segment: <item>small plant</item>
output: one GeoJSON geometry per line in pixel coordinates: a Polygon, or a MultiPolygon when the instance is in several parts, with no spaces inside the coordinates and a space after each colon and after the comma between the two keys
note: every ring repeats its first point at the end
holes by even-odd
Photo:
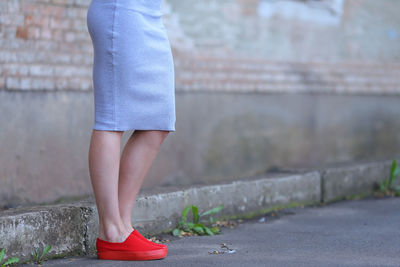
{"type": "Polygon", "coordinates": [[[51,249],[51,245],[47,245],[43,250],[41,254],[41,256],[38,249],[35,249],[35,252],[32,254],[33,260],[35,263],[40,264],[43,262],[43,258],[45,254],[47,254],[50,249],[51,249]]]}
{"type": "Polygon", "coordinates": [[[19,258],[13,257],[9,259],[5,262],[3,264],[1,263],[3,260],[5,253],[5,249],[3,248],[0,252],[0,265],[1,267],[5,267],[12,264],[17,263],[19,262],[19,258]]]}
{"type": "Polygon", "coordinates": [[[221,229],[216,225],[210,228],[204,225],[202,222],[206,223],[213,224],[214,220],[212,216],[210,216],[208,220],[201,220],[201,218],[206,216],[212,215],[221,211],[224,205],[222,204],[218,206],[201,214],[200,215],[198,211],[198,207],[193,205],[191,207],[190,205],[186,206],[182,213],[180,221],[178,223],[177,228],[174,229],[172,233],[174,236],[191,235],[195,234],[200,235],[210,235],[219,234],[221,229]],[[192,222],[188,222],[187,217],[188,213],[191,209],[192,212],[193,220],[192,222]]]}
{"type": "Polygon", "coordinates": [[[379,192],[384,194],[385,195],[393,195],[400,196],[400,186],[394,186],[394,183],[398,176],[400,172],[400,169],[398,165],[396,160],[393,160],[391,167],[390,174],[389,178],[384,180],[383,182],[379,182],[379,192]]]}

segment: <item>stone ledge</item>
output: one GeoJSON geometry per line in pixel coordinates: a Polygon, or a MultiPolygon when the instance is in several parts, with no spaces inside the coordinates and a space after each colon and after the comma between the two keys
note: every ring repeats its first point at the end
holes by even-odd
{"type": "MultiPolygon", "coordinates": [[[[142,194],[138,197],[132,219],[133,225],[145,234],[164,232],[173,229],[183,209],[186,205],[197,205],[201,211],[223,204],[224,208],[219,215],[226,218],[232,217],[243,218],[260,214],[271,208],[295,205],[310,205],[337,200],[343,197],[361,193],[371,193],[375,182],[388,178],[391,161],[381,161],[369,163],[360,163],[344,166],[331,167],[326,169],[297,171],[297,173],[283,174],[275,174],[271,177],[260,177],[256,179],[247,179],[224,184],[188,188],[169,192],[159,192],[155,194],[142,194]]],[[[72,203],[5,210],[0,215],[0,248],[5,248],[7,257],[18,257],[23,261],[29,260],[35,248],[42,248],[49,244],[53,247],[47,256],[54,257],[67,255],[88,254],[94,254],[98,227],[98,216],[96,207],[93,200],[72,203]]]]}

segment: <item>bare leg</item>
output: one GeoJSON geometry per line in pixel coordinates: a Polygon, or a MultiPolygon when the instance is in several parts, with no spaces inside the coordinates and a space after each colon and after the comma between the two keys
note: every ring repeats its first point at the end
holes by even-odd
{"type": "Polygon", "coordinates": [[[135,130],[125,145],[121,158],[120,165],[119,182],[118,186],[119,190],[119,208],[122,221],[128,231],[133,231],[133,228],[131,224],[131,215],[137,195],[148,172],[157,154],[162,143],[170,131],[150,130],[135,130]]]}
{"type": "Polygon", "coordinates": [[[128,237],[130,233],[124,226],[120,216],[118,202],[118,178],[120,158],[120,150],[121,140],[123,132],[117,131],[103,131],[93,130],[90,143],[89,154],[89,168],[92,186],[94,191],[99,218],[99,238],[111,242],[122,242],[128,237]]]}

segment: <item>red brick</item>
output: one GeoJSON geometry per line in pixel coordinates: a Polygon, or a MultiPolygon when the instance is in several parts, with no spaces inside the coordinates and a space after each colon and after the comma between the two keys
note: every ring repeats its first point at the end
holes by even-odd
{"type": "Polygon", "coordinates": [[[16,38],[27,39],[28,39],[28,27],[24,26],[18,26],[17,29],[16,34],[16,38]]]}

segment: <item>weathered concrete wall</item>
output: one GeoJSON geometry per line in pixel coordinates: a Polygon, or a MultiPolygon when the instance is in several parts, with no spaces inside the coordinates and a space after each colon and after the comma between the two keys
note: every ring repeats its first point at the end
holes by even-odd
{"type": "MultiPolygon", "coordinates": [[[[399,97],[389,96],[358,96],[286,94],[238,94],[208,93],[177,93],[177,131],[167,137],[145,182],[146,189],[156,185],[178,185],[205,184],[222,181],[226,181],[259,173],[272,168],[293,168],[356,160],[395,157],[400,151],[399,97]]],[[[1,180],[0,201],[3,205],[14,203],[50,201],[63,197],[91,194],[87,157],[93,106],[90,93],[57,92],[52,94],[32,93],[0,92],[0,98],[6,100],[0,107],[1,120],[0,143],[1,180]]],[[[124,144],[130,131],[124,134],[124,144]]]]}

